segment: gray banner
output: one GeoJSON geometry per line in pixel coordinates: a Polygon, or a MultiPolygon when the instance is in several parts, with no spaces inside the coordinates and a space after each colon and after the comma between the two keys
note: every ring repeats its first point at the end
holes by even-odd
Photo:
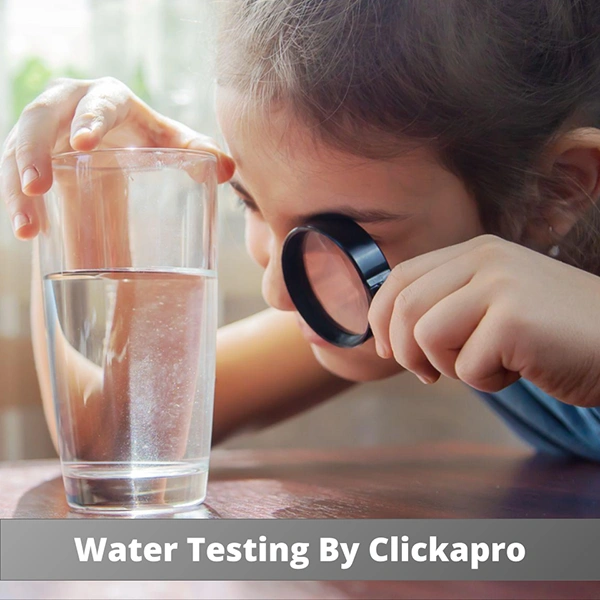
{"type": "Polygon", "coordinates": [[[165,520],[4,520],[0,529],[0,579],[5,580],[386,580],[531,580],[600,581],[599,549],[600,520],[539,520],[165,520]]]}

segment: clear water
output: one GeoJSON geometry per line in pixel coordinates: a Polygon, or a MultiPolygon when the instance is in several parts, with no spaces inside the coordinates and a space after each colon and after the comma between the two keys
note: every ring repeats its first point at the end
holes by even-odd
{"type": "Polygon", "coordinates": [[[214,384],[216,321],[216,278],[210,271],[79,271],[47,276],[44,283],[44,292],[52,377],[65,485],[69,504],[75,508],[115,513],[133,511],[166,511],[198,505],[205,496],[211,431],[214,384]]]}

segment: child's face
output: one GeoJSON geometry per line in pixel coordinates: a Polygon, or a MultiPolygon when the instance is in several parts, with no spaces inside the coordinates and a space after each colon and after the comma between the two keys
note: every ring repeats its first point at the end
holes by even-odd
{"type": "MultiPolygon", "coordinates": [[[[461,242],[483,233],[475,202],[459,179],[438,164],[429,150],[421,149],[391,160],[374,160],[357,157],[335,150],[313,139],[309,128],[299,123],[284,109],[273,111],[267,121],[251,115],[241,122],[235,115],[240,98],[234,91],[220,88],[217,106],[221,129],[237,166],[231,185],[249,208],[246,213],[246,244],[251,257],[265,269],[261,291],[267,303],[280,310],[295,311],[284,284],[281,268],[281,252],[284,239],[290,230],[312,216],[325,213],[336,213],[352,217],[377,241],[392,267],[405,260],[429,251],[461,242]]],[[[325,343],[301,322],[303,332],[318,360],[332,372],[349,379],[364,380],[382,377],[399,369],[393,361],[384,361],[376,355],[373,339],[356,349],[340,349],[325,343]]]]}

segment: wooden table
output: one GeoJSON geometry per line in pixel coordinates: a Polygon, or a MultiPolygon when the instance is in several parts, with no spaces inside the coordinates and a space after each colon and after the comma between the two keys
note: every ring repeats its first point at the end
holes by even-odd
{"type": "MultiPolygon", "coordinates": [[[[215,450],[212,457],[208,499],[202,510],[182,516],[212,518],[600,518],[600,465],[542,458],[509,449],[460,443],[382,448],[321,450],[233,451],[215,450]]],[[[120,597],[175,598],[458,598],[600,598],[600,583],[486,582],[175,582],[163,584],[138,582],[96,583],[86,597],[114,597],[108,588],[118,586],[120,597]]],[[[65,503],[58,461],[0,462],[0,518],[81,518],[69,511],[65,503]]],[[[0,586],[0,598],[26,593],[34,598],[37,584],[3,582],[0,586]]],[[[43,584],[56,598],[61,589],[70,598],[82,593],[81,582],[43,584]]]]}

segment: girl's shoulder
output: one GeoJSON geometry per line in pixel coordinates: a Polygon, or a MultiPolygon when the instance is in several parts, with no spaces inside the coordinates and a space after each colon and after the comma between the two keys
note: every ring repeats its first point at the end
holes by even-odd
{"type": "Polygon", "coordinates": [[[584,408],[566,404],[552,397],[525,379],[521,379],[501,391],[493,393],[475,391],[518,435],[541,452],[562,456],[572,456],[600,462],[600,408],[584,408]]]}

